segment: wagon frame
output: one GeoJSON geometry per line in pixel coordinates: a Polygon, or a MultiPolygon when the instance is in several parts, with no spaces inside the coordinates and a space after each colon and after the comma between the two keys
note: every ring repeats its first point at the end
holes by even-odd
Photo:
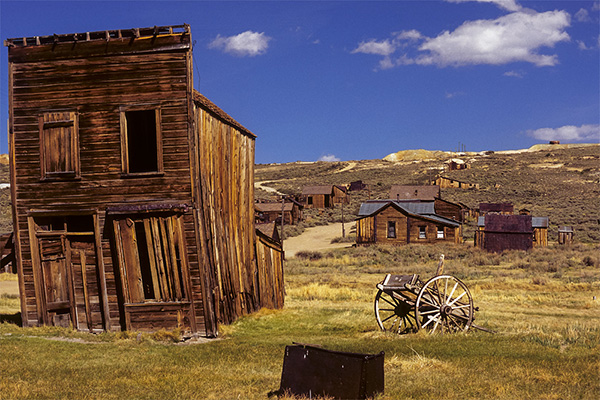
{"type": "Polygon", "coordinates": [[[451,275],[442,274],[444,257],[442,254],[436,275],[425,282],[421,280],[417,274],[409,275],[397,275],[387,274],[384,280],[376,285],[378,291],[375,297],[374,308],[376,319],[381,330],[401,334],[416,332],[424,328],[431,333],[450,333],[468,331],[471,327],[490,332],[489,329],[473,324],[475,311],[478,311],[478,307],[474,307],[472,295],[465,284],[459,279],[451,275]]]}

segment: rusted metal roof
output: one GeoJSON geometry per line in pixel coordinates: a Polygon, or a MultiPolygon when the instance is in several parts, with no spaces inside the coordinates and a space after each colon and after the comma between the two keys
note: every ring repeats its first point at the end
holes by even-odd
{"type": "Polygon", "coordinates": [[[532,218],[530,215],[511,215],[495,214],[491,213],[484,216],[485,225],[484,232],[511,233],[533,233],[532,218]]]}
{"type": "Polygon", "coordinates": [[[514,208],[512,203],[481,203],[479,204],[479,208],[480,212],[503,212],[512,213],[514,208]]]}

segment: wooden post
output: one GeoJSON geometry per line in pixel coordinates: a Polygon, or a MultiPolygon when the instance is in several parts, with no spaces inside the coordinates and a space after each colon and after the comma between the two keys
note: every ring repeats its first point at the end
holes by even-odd
{"type": "Polygon", "coordinates": [[[284,211],[285,199],[285,195],[282,195],[282,200],[281,219],[281,241],[283,241],[284,237],[284,211]]]}
{"type": "Polygon", "coordinates": [[[344,206],[343,208],[344,201],[342,201],[341,204],[341,210],[342,228],[342,237],[345,238],[344,218],[344,206]]]}
{"type": "Polygon", "coordinates": [[[444,254],[441,254],[440,257],[436,273],[436,276],[442,275],[443,274],[444,262],[444,258],[445,258],[444,254]]]}

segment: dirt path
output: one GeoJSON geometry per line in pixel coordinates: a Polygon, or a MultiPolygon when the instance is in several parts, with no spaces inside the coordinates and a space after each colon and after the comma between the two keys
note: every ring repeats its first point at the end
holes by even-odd
{"type": "Polygon", "coordinates": [[[6,281],[0,281],[0,294],[4,294],[13,296],[14,295],[19,295],[19,291],[18,282],[15,280],[10,280],[6,281]]]}
{"type": "MultiPolygon", "coordinates": [[[[291,258],[295,257],[296,253],[300,251],[318,251],[336,248],[350,247],[352,243],[338,243],[332,244],[331,239],[342,236],[342,223],[336,223],[323,226],[319,226],[308,228],[299,236],[289,238],[284,240],[283,246],[286,258],[291,258]]],[[[346,234],[349,232],[351,223],[345,223],[345,228],[346,234]]]]}

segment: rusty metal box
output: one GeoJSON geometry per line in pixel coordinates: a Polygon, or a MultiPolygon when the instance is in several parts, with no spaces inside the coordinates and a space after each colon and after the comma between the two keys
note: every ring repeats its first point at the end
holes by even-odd
{"type": "Polygon", "coordinates": [[[302,395],[311,398],[315,396],[326,396],[338,399],[364,399],[384,390],[384,351],[377,354],[364,354],[333,351],[310,345],[296,344],[290,346],[286,346],[279,394],[288,393],[295,395],[302,395]]]}

